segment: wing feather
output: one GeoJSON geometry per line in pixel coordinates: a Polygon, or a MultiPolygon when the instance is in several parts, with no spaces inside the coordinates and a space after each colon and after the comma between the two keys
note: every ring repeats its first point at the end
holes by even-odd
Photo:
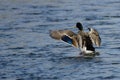
{"type": "Polygon", "coordinates": [[[92,41],[92,43],[99,47],[101,44],[101,39],[97,30],[93,29],[91,29],[91,32],[90,30],[89,35],[92,41]]]}
{"type": "Polygon", "coordinates": [[[61,40],[70,44],[77,48],[78,48],[77,34],[76,34],[73,32],[69,30],[53,30],[55,31],[50,31],[50,35],[53,39],[60,40],[61,40]]]}

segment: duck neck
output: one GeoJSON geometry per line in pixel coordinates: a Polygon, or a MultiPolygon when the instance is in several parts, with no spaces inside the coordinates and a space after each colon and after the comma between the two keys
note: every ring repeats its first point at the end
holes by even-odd
{"type": "Polygon", "coordinates": [[[83,31],[83,27],[81,26],[77,28],[81,31],[83,31]]]}

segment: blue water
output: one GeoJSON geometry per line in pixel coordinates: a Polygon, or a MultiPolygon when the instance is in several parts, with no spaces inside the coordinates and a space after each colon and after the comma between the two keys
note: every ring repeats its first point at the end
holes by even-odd
{"type": "Polygon", "coordinates": [[[0,0],[0,80],[119,80],[120,78],[120,21],[120,0],[0,0]],[[102,39],[102,43],[101,47],[95,49],[101,54],[91,59],[87,59],[78,57],[79,55],[79,50],[67,44],[60,41],[57,41],[49,37],[49,30],[68,29],[77,32],[77,29],[74,29],[70,26],[75,26],[76,22],[80,22],[84,24],[83,25],[86,32],[87,31],[87,27],[91,27],[97,29],[102,39]]]}

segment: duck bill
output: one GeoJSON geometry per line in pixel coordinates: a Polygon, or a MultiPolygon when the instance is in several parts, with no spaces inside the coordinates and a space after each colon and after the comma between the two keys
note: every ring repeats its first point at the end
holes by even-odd
{"type": "Polygon", "coordinates": [[[73,26],[73,28],[78,28],[75,26],[73,26]]]}

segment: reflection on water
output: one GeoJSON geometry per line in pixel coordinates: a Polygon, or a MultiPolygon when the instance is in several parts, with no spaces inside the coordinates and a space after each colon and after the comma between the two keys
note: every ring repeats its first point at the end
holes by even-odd
{"type": "Polygon", "coordinates": [[[59,0],[61,1],[55,0],[2,0],[0,2],[0,80],[14,80],[18,79],[23,80],[102,80],[111,80],[115,79],[116,80],[120,78],[120,58],[119,60],[120,54],[119,55],[120,47],[120,35],[119,37],[120,30],[119,25],[120,27],[120,8],[119,10],[120,4],[120,0],[103,0],[105,1],[97,0],[91,0],[93,1],[85,0],[59,0]],[[49,30],[64,29],[68,29],[78,32],[69,26],[74,26],[77,21],[82,22],[86,31],[87,31],[87,27],[91,27],[98,30],[102,39],[102,45],[100,48],[96,48],[100,53],[100,55],[93,58],[83,58],[79,57],[79,51],[71,46],[58,41],[54,40],[49,37],[49,30]]]}

